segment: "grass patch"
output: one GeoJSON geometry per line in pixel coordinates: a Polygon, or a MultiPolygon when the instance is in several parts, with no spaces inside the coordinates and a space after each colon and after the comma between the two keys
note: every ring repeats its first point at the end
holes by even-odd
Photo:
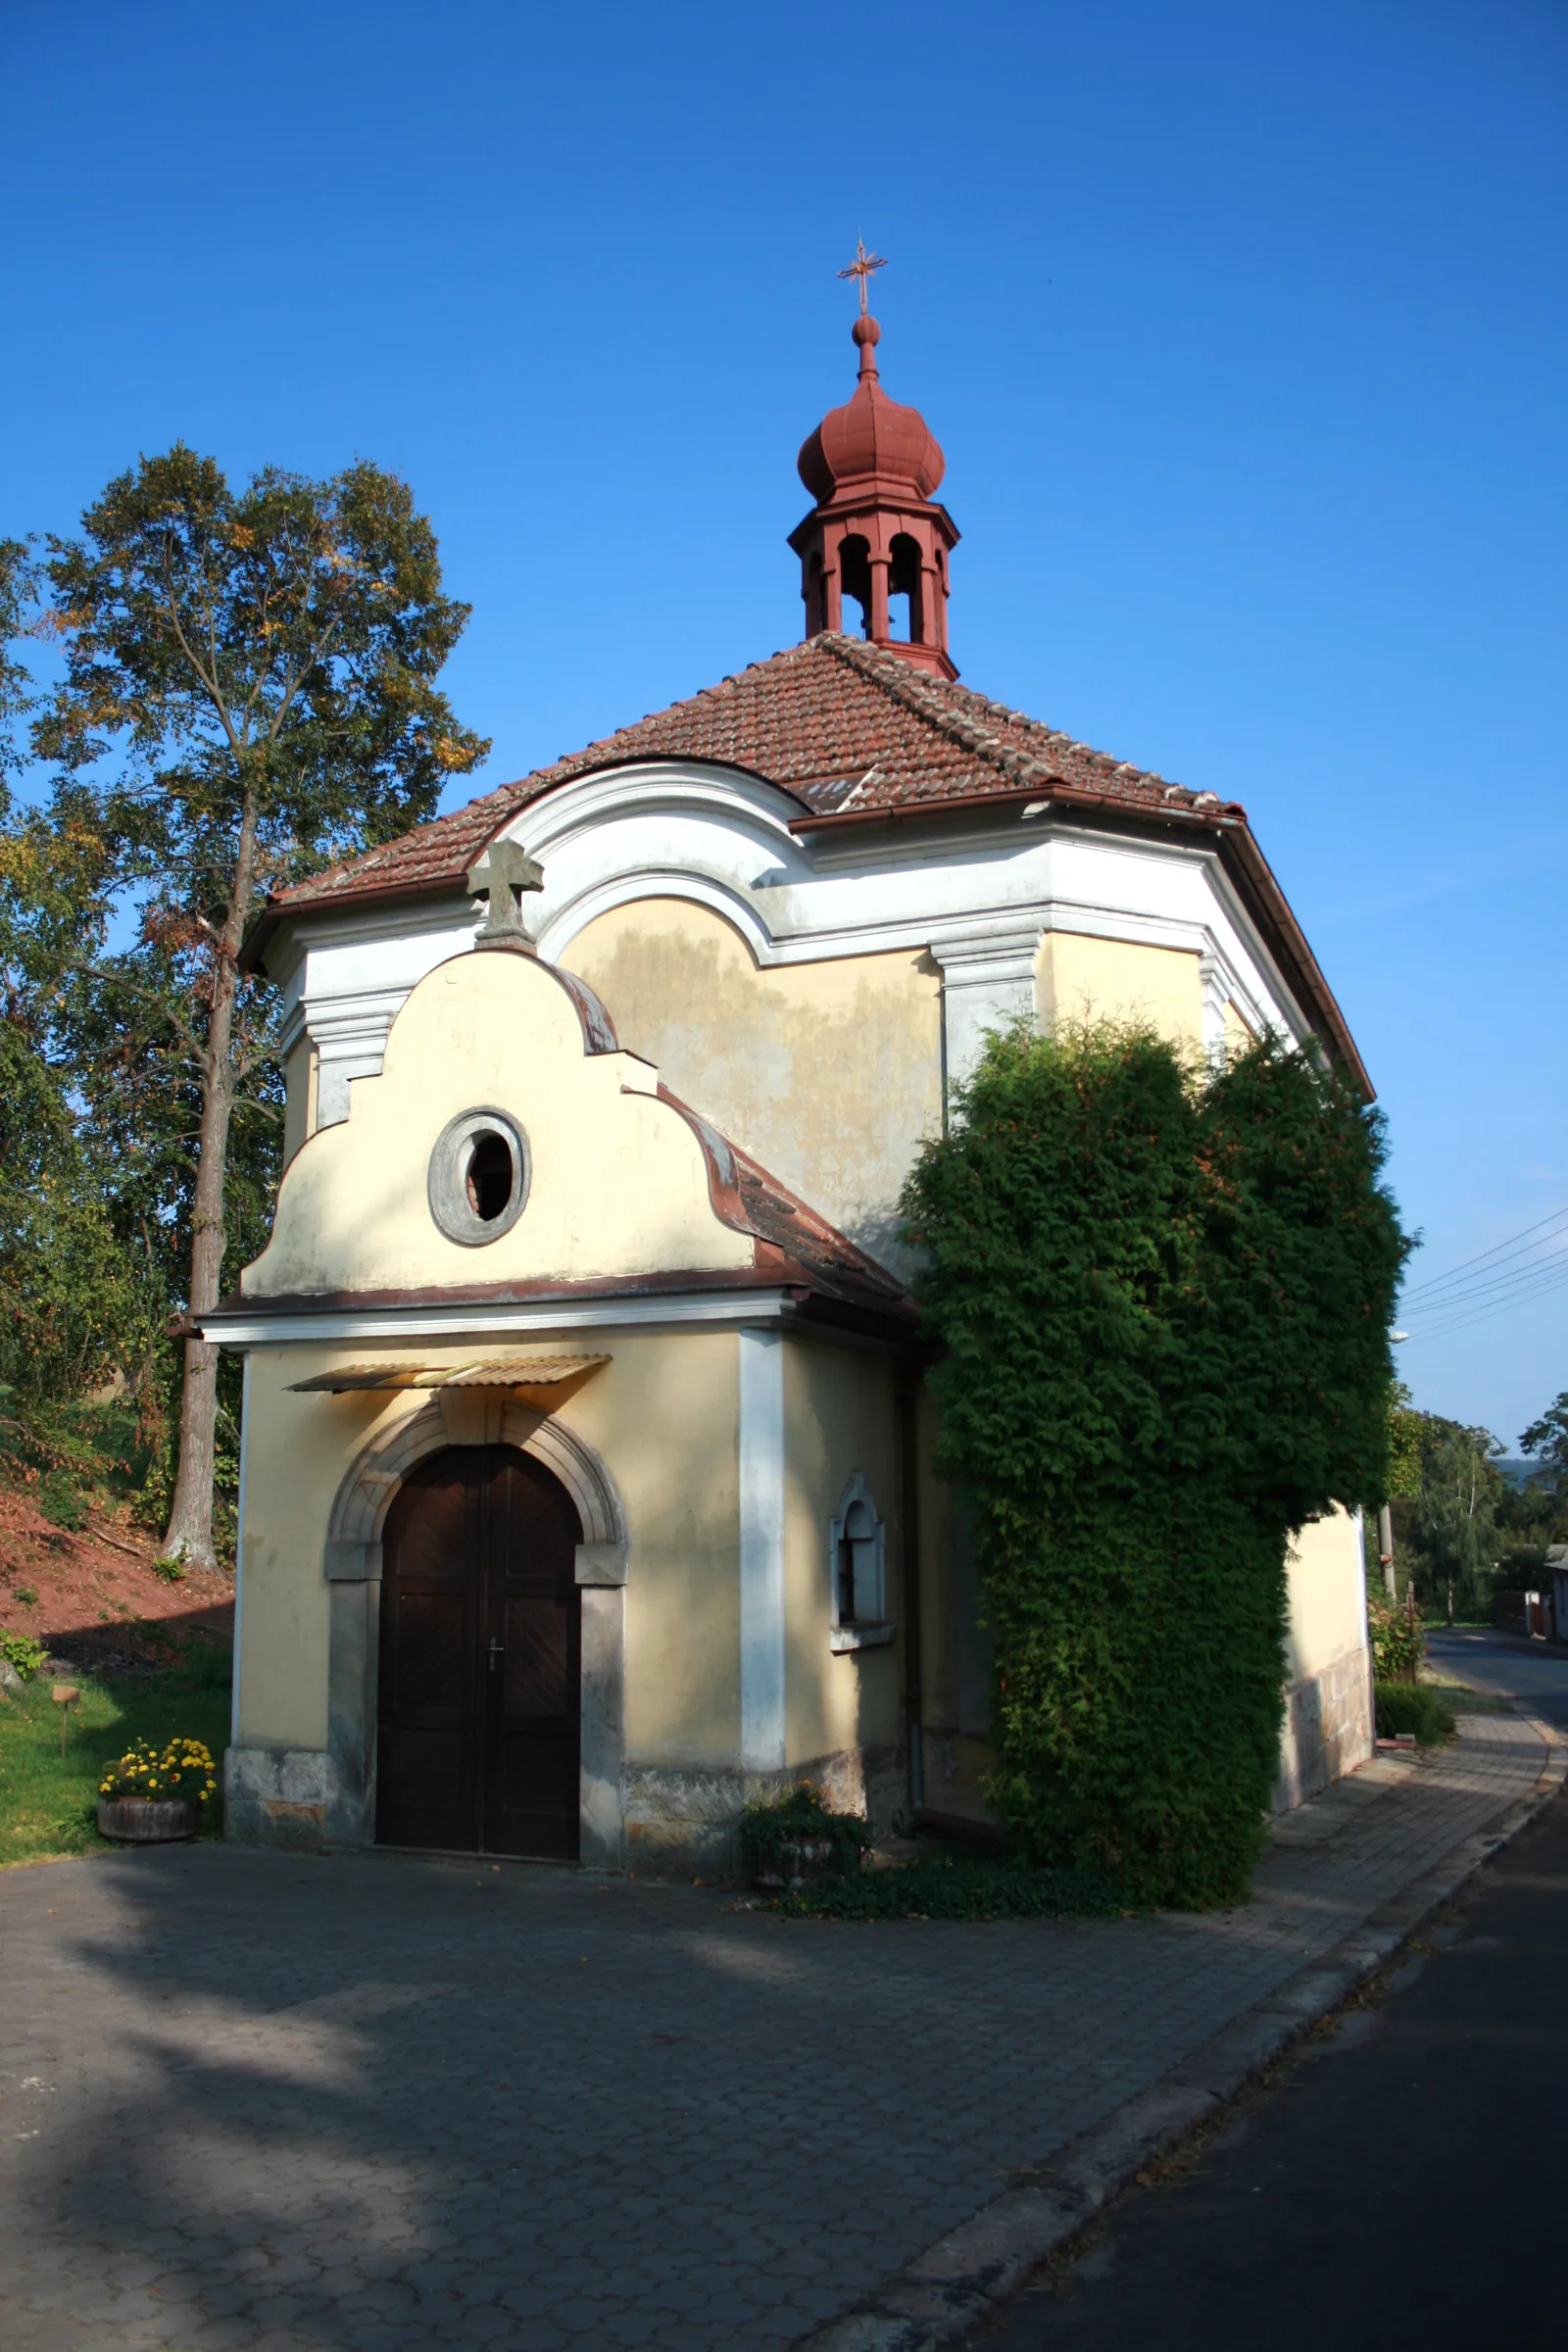
{"type": "MultiPolygon", "coordinates": [[[[68,1678],[82,1690],[80,1702],[70,1709],[65,1759],[60,1754],[61,1710],[50,1698],[52,1677],[45,1677],[0,1696],[0,1865],[105,1849],[94,1821],[98,1787],[105,1766],[138,1737],[160,1744],[181,1734],[202,1740],[220,1758],[228,1740],[230,1657],[227,1649],[193,1640],[175,1665],[165,1671],[109,1677],[74,1670],[68,1678]]],[[[215,1802],[208,1827],[216,1831],[219,1815],[215,1802]]]]}
{"type": "Polygon", "coordinates": [[[1461,1713],[1484,1715],[1512,1715],[1517,1711],[1513,1701],[1497,1693],[1484,1690],[1456,1677],[1428,1669],[1423,1671],[1422,1687],[1433,1689],[1461,1713]]]}
{"type": "Polygon", "coordinates": [[[1420,1745],[1441,1746],[1453,1737],[1456,1727],[1454,1710],[1441,1693],[1431,1686],[1379,1682],[1374,1685],[1377,1734],[1381,1738],[1394,1738],[1402,1733],[1414,1734],[1420,1745]]]}
{"type": "Polygon", "coordinates": [[[785,1892],[770,1906],[779,1916],[865,1921],[914,1919],[974,1922],[1070,1916],[1114,1917],[1124,1908],[1108,1878],[1088,1870],[1024,1869],[997,1859],[943,1856],[922,1857],[906,1864],[831,1879],[785,1892]]]}

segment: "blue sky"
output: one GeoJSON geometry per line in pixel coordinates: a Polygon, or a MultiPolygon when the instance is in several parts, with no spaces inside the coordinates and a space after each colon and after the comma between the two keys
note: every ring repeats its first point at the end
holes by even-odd
{"type": "MultiPolygon", "coordinates": [[[[0,8],[0,129],[8,170],[0,531],[67,528],[112,473],[181,435],[240,476],[269,462],[325,474],[359,454],[401,470],[439,529],[450,584],[475,612],[446,677],[463,716],[496,740],[485,783],[525,770],[795,640],[799,574],[783,541],[806,505],[792,466],[800,439],[853,385],[852,293],[833,278],[859,231],[892,262],[876,285],[885,387],[923,409],[949,455],[943,495],[964,533],[954,566],[953,648],[967,681],[1118,756],[1244,803],[1356,1032],[1392,1125],[1396,1188],[1434,1276],[1568,1202],[1563,1007],[1568,861],[1563,663],[1568,15],[1557,0],[1103,0],[863,12],[339,0],[21,7],[0,8]]],[[[1568,1379],[1568,1291],[1400,1351],[1417,1401],[1515,1435],[1568,1379]]]]}

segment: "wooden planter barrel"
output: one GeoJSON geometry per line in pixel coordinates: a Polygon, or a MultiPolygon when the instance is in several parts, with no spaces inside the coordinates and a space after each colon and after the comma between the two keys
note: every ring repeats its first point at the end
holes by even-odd
{"type": "Polygon", "coordinates": [[[97,1804],[97,1825],[101,1836],[122,1842],[163,1842],[188,1839],[196,1834],[195,1808],[185,1799],[99,1798],[97,1804]]]}

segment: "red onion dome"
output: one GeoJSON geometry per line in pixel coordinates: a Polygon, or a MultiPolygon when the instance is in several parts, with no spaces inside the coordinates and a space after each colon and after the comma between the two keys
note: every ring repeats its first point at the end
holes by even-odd
{"type": "Polygon", "coordinates": [[[946,472],[943,451],[917,410],[895,403],[882,392],[873,355],[881,330],[874,317],[857,318],[852,333],[860,350],[860,372],[857,391],[849,403],[830,412],[800,449],[797,471],[818,505],[826,503],[842,484],[870,477],[910,489],[921,502],[930,499],[946,472]]]}

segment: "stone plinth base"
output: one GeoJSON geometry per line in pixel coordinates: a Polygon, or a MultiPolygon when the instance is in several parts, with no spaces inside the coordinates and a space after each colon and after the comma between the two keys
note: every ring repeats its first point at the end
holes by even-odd
{"type": "MultiPolygon", "coordinates": [[[[741,1808],[752,1798],[776,1796],[803,1779],[818,1784],[833,1809],[864,1813],[880,1835],[901,1823],[906,1804],[904,1751],[891,1746],[836,1752],[764,1774],[732,1769],[631,1764],[624,1770],[616,1819],[616,1791],[585,1774],[582,1856],[588,1867],[630,1870],[641,1876],[729,1880],[743,1872],[737,1833],[741,1808]]],[[[231,1747],[225,1756],[226,1835],[235,1843],[302,1851],[350,1848],[373,1842],[373,1814],[363,1799],[354,1801],[330,1753],[318,1750],[231,1747]]]]}
{"type": "Polygon", "coordinates": [[[319,1750],[230,1747],[224,1756],[225,1837],[234,1843],[319,1852],[329,1840],[328,1817],[335,1776],[329,1754],[319,1750]]]}
{"type": "Polygon", "coordinates": [[[892,1829],[907,1808],[903,1750],[888,1746],[836,1752],[766,1773],[722,1767],[704,1769],[631,1764],[625,1774],[625,1855],[627,1867],[638,1876],[735,1880],[745,1873],[738,1838],[739,1815],[746,1802],[776,1797],[804,1779],[818,1785],[832,1810],[861,1812],[879,1835],[892,1829]]]}
{"type": "Polygon", "coordinates": [[[1281,1813],[1302,1803],[1362,1763],[1373,1753],[1374,1739],[1368,1652],[1359,1647],[1346,1652],[1318,1673],[1287,1688],[1281,1741],[1280,1774],[1274,1793],[1274,1809],[1281,1813]]]}

